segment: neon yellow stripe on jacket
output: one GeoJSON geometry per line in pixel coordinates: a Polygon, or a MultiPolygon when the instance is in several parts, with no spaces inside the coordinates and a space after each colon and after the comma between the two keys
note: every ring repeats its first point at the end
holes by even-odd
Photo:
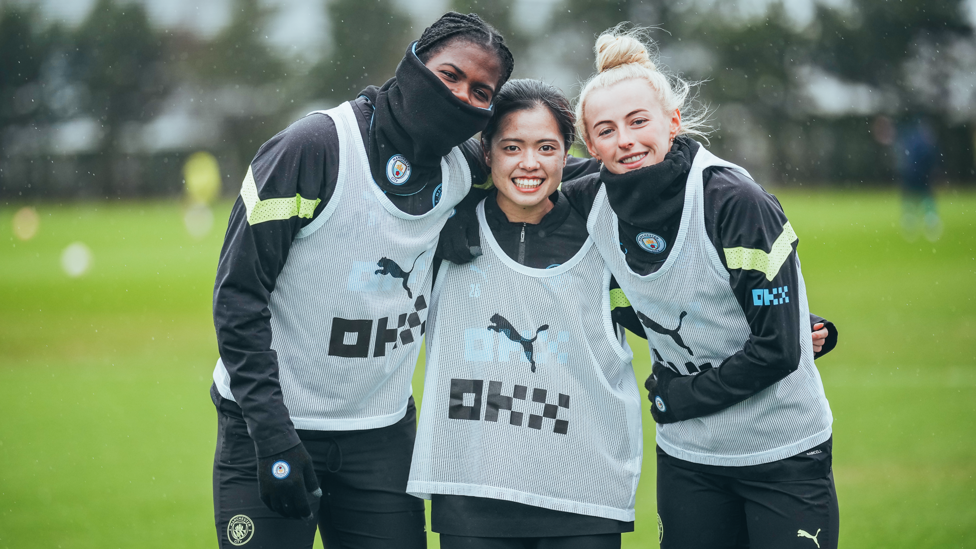
{"type": "Polygon", "coordinates": [[[293,198],[280,198],[260,200],[250,166],[242,185],[241,193],[247,212],[248,225],[253,225],[267,221],[280,220],[285,220],[295,216],[312,219],[316,207],[320,204],[321,199],[310,200],[297,195],[293,198]]]}
{"type": "Polygon", "coordinates": [[[757,270],[765,273],[767,280],[772,281],[776,276],[792,250],[792,245],[798,238],[788,221],[783,227],[783,231],[773,244],[771,251],[767,253],[760,249],[750,249],[741,247],[724,249],[727,264],[729,269],[757,270]]]}
{"type": "Polygon", "coordinates": [[[632,305],[621,289],[617,288],[610,290],[610,300],[611,310],[618,308],[624,308],[629,307],[632,305]]]}

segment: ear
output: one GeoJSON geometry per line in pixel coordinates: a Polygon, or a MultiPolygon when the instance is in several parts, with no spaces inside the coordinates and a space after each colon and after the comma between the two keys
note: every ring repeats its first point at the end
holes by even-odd
{"type": "Polygon", "coordinates": [[[673,139],[677,134],[680,130],[681,126],[681,116],[680,109],[675,109],[671,116],[670,127],[670,133],[673,139]]]}
{"type": "Polygon", "coordinates": [[[491,166],[490,149],[486,145],[483,139],[481,142],[482,150],[485,162],[490,171],[491,166]]]}
{"type": "Polygon", "coordinates": [[[569,154],[571,153],[567,152],[564,157],[563,162],[563,167],[565,167],[568,160],[568,157],[571,155],[569,154]]]}
{"type": "Polygon", "coordinates": [[[590,139],[588,133],[584,141],[585,146],[591,157],[601,162],[602,162],[602,158],[600,156],[597,152],[590,139]]]}

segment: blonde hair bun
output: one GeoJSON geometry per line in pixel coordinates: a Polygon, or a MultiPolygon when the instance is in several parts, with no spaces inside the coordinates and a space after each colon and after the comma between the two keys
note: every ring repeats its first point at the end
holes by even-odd
{"type": "Polygon", "coordinates": [[[614,27],[600,35],[595,44],[597,73],[602,73],[620,66],[634,64],[653,70],[657,70],[647,49],[638,37],[632,32],[624,32],[614,27]]]}
{"type": "Polygon", "coordinates": [[[584,107],[588,97],[594,90],[605,89],[625,80],[634,79],[645,81],[654,91],[665,113],[680,111],[680,126],[677,134],[698,136],[706,140],[709,129],[707,121],[709,114],[707,107],[686,104],[693,85],[670,73],[666,67],[658,67],[652,59],[652,54],[657,55],[657,48],[650,36],[651,28],[633,27],[624,22],[603,32],[596,41],[595,47],[597,72],[583,83],[575,108],[577,133],[586,143],[589,139],[584,107]]]}

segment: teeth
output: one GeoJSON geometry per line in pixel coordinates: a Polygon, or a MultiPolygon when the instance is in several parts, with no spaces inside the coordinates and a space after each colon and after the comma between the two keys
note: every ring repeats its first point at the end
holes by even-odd
{"type": "Polygon", "coordinates": [[[513,181],[517,187],[528,189],[533,188],[539,187],[544,180],[537,178],[514,178],[513,181]]]}
{"type": "Polygon", "coordinates": [[[621,159],[621,163],[629,163],[637,161],[643,158],[648,153],[640,153],[621,159]]]}

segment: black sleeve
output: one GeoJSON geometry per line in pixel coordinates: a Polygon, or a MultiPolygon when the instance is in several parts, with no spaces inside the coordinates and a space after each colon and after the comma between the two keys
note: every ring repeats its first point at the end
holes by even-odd
{"type": "Polygon", "coordinates": [[[836,347],[838,334],[836,326],[830,321],[811,313],[809,315],[811,328],[818,323],[823,323],[825,328],[828,330],[828,335],[824,341],[824,345],[819,353],[815,353],[814,358],[818,359],[831,351],[836,347]]]}
{"type": "Polygon", "coordinates": [[[563,171],[563,182],[578,179],[587,175],[595,174],[599,173],[601,163],[597,160],[592,158],[578,158],[570,155],[567,160],[566,164],[563,171]]]}
{"type": "Polygon", "coordinates": [[[490,175],[490,171],[485,160],[482,146],[479,140],[472,138],[458,146],[468,163],[471,174],[472,187],[477,188],[486,189],[485,185],[490,175]]]}
{"type": "Polygon", "coordinates": [[[751,333],[742,350],[727,358],[720,367],[706,370],[696,376],[683,376],[672,381],[668,393],[676,418],[683,420],[715,413],[752,396],[795,371],[800,361],[800,335],[799,300],[795,295],[798,280],[797,239],[778,201],[754,182],[732,170],[722,169],[712,173],[705,191],[706,230],[730,276],[730,286],[745,315],[751,333]]]}
{"type": "Polygon", "coordinates": [[[641,338],[646,339],[646,334],[643,327],[632,306],[620,287],[615,278],[611,278],[609,287],[611,308],[611,320],[616,324],[620,325],[641,338]]]}
{"type": "Polygon", "coordinates": [[[295,235],[323,211],[333,192],[338,174],[338,162],[327,160],[338,158],[338,145],[334,123],[328,116],[310,115],[281,132],[261,147],[250,166],[239,197],[232,210],[219,260],[213,298],[213,313],[219,353],[230,378],[231,392],[241,408],[259,457],[267,457],[295,446],[299,440],[284,404],[278,377],[277,355],[271,348],[272,335],[268,303],[295,235]]]}
{"type": "Polygon", "coordinates": [[[582,175],[576,179],[568,180],[565,177],[560,189],[567,198],[573,207],[584,219],[588,219],[592,207],[600,188],[599,172],[582,175]]]}

